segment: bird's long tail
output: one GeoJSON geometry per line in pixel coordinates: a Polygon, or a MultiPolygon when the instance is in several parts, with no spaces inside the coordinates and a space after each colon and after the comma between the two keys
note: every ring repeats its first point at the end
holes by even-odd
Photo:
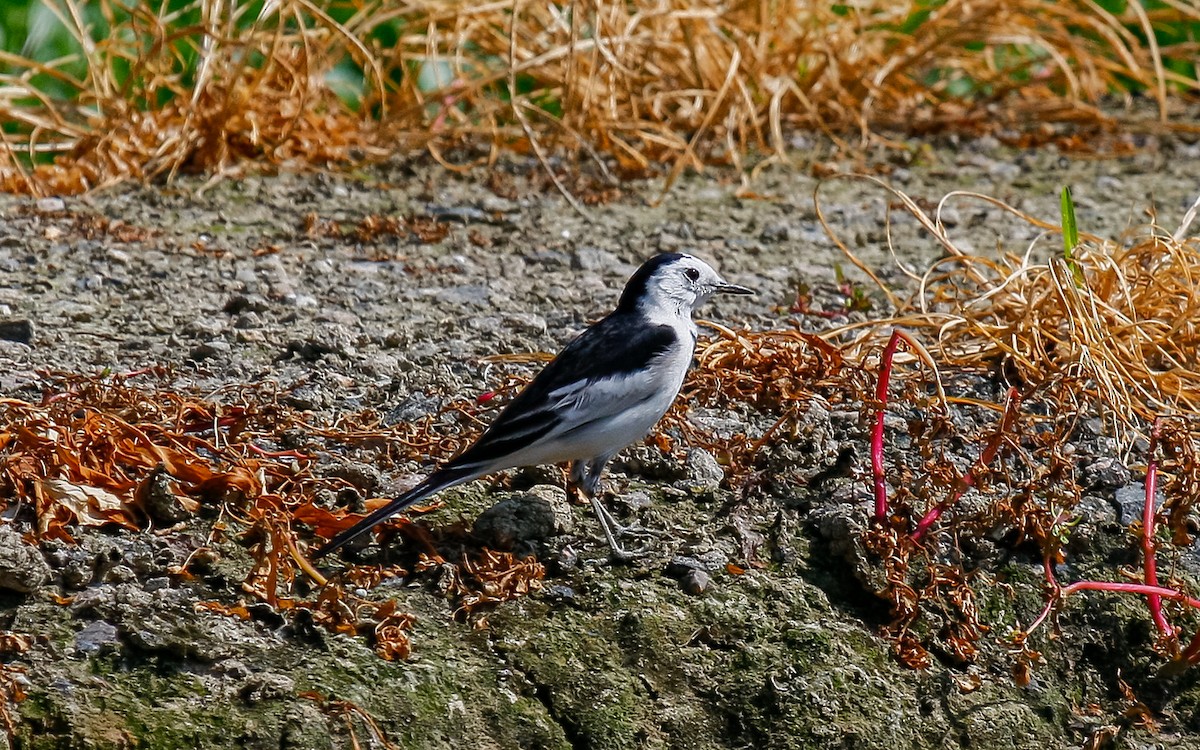
{"type": "Polygon", "coordinates": [[[337,550],[391,517],[425,498],[438,492],[476,477],[478,473],[445,468],[436,471],[415,487],[384,506],[374,511],[348,529],[337,534],[312,555],[312,559],[317,559],[337,550]]]}

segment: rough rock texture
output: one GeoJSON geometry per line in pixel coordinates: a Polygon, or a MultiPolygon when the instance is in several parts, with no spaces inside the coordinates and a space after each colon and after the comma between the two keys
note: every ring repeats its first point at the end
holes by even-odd
{"type": "Polygon", "coordinates": [[[52,579],[52,571],[37,548],[27,545],[12,526],[0,526],[0,589],[25,594],[34,592],[52,579]]]}

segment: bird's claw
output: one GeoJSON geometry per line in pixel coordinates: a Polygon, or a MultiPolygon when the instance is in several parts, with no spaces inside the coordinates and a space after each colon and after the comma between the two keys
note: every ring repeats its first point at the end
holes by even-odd
{"type": "Polygon", "coordinates": [[[626,537],[657,539],[661,536],[661,532],[657,532],[640,526],[619,524],[597,498],[592,497],[591,502],[605,538],[609,545],[611,558],[616,562],[627,563],[632,561],[651,552],[653,548],[649,546],[634,550],[627,550],[621,545],[620,540],[626,537]]]}

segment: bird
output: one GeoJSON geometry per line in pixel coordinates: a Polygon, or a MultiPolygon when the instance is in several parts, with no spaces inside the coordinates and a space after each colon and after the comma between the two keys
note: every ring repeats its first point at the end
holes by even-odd
{"type": "Polygon", "coordinates": [[[615,559],[630,559],[616,537],[624,532],[600,502],[597,493],[604,468],[621,449],[647,435],[674,402],[693,361],[698,332],[692,317],[696,309],[716,294],[750,295],[754,290],[730,283],[700,258],[684,253],[662,253],[649,258],[630,276],[613,311],[575,337],[512,400],[487,429],[467,448],[431,473],[422,482],[333,537],[313,554],[316,559],[333,552],[414,504],[451,487],[507,469],[536,465],[570,463],[569,482],[589,499],[615,559]]]}

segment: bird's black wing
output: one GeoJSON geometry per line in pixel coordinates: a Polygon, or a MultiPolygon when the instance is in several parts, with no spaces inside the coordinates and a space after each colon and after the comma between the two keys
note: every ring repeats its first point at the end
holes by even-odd
{"type": "Polygon", "coordinates": [[[557,400],[552,395],[585,383],[629,374],[642,370],[676,343],[677,334],[671,326],[650,324],[637,314],[618,311],[599,321],[568,344],[513,400],[474,444],[448,464],[447,468],[487,464],[515,451],[547,434],[560,424],[563,415],[555,407],[557,400]]]}

